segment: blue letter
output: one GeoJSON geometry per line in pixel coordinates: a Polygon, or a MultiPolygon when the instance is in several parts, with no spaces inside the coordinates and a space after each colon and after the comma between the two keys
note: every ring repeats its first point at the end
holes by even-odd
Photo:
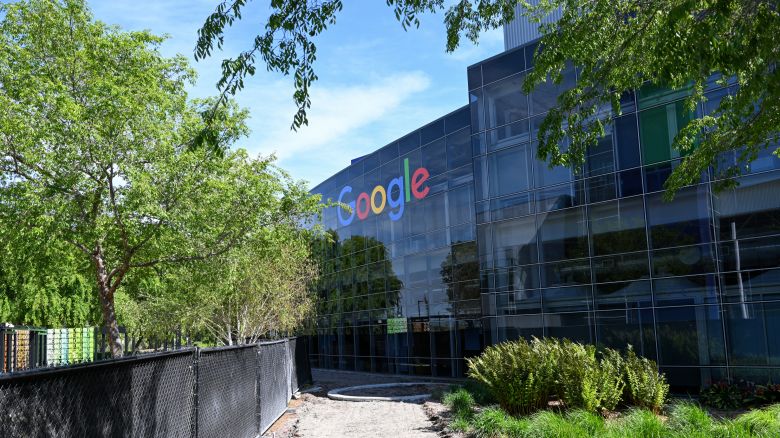
{"type": "MultiPolygon", "coordinates": [[[[339,221],[342,226],[347,226],[353,221],[355,214],[355,200],[347,204],[350,208],[351,212],[350,216],[346,219],[342,218],[342,213],[343,207],[339,206],[337,212],[338,217],[339,221]]],[[[352,187],[347,185],[341,191],[338,200],[339,203],[342,203],[343,196],[347,193],[352,192],[352,187]]]]}
{"type": "Polygon", "coordinates": [[[398,221],[402,216],[404,212],[404,186],[402,177],[398,177],[390,181],[387,190],[387,195],[388,203],[391,209],[398,208],[398,211],[389,211],[389,216],[392,221],[398,221]],[[392,191],[394,187],[399,187],[397,192],[392,191]],[[394,199],[394,193],[396,197],[394,199]]]}

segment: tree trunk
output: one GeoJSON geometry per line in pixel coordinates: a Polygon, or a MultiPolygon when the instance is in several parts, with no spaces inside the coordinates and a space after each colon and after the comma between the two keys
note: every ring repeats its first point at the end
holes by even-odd
{"type": "Polygon", "coordinates": [[[100,302],[103,315],[104,324],[107,329],[108,335],[108,344],[113,358],[119,358],[123,356],[123,349],[121,343],[119,329],[116,317],[114,302],[114,293],[110,286],[107,272],[103,258],[101,246],[99,244],[93,256],[93,261],[95,265],[98,289],[100,302]]]}

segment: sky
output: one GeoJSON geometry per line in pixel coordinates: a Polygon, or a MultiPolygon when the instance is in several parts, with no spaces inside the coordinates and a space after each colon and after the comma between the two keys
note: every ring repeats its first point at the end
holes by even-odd
{"type": "MultiPolygon", "coordinates": [[[[442,14],[423,16],[419,29],[411,29],[405,32],[384,0],[344,0],[344,7],[334,24],[315,40],[318,57],[314,67],[319,79],[311,88],[312,107],[308,113],[309,125],[293,132],[290,127],[295,110],[292,79],[258,66],[257,73],[245,81],[246,86],[236,98],[240,105],[249,109],[251,134],[236,145],[260,156],[275,154],[278,165],[297,179],[307,180],[311,188],[350,164],[350,160],[373,151],[441,116],[467,103],[466,67],[503,51],[503,35],[500,28],[483,34],[477,46],[465,39],[455,53],[445,53],[446,37],[442,14]]],[[[224,49],[206,60],[196,62],[192,56],[199,29],[219,0],[88,0],[96,19],[129,30],[146,30],[169,37],[160,49],[165,56],[180,54],[188,57],[199,78],[189,91],[192,98],[215,95],[222,60],[250,47],[253,37],[262,30],[268,13],[268,0],[255,0],[245,8],[242,20],[233,26],[226,35],[224,49]]]]}

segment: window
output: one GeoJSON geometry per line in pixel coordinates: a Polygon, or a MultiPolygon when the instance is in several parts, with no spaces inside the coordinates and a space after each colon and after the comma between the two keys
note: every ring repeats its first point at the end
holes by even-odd
{"type": "Polygon", "coordinates": [[[446,137],[447,168],[451,170],[455,169],[470,163],[471,161],[472,153],[470,140],[470,130],[464,129],[446,137]]]}
{"type": "Polygon", "coordinates": [[[570,64],[561,72],[562,78],[559,84],[555,84],[552,80],[548,79],[547,81],[537,85],[530,94],[531,112],[534,115],[544,113],[557,106],[557,97],[565,91],[574,87],[576,82],[576,77],[574,67],[570,64]]]}
{"type": "Polygon", "coordinates": [[[649,224],[652,248],[661,248],[688,245],[711,241],[710,212],[707,200],[707,186],[698,186],[681,189],[676,195],[672,202],[663,201],[661,192],[646,196],[647,210],[647,219],[649,224]]]}
{"type": "Polygon", "coordinates": [[[602,255],[645,250],[647,246],[643,201],[641,197],[632,197],[590,206],[589,217],[594,255],[602,255]]]}
{"type": "Polygon", "coordinates": [[[535,263],[537,259],[537,234],[535,218],[532,216],[523,218],[495,223],[493,232],[495,253],[495,262],[497,267],[502,267],[535,263]]]}
{"type": "Polygon", "coordinates": [[[673,141],[680,130],[688,124],[694,117],[694,113],[686,110],[684,100],[642,111],[639,115],[642,156],[645,165],[654,164],[680,157],[680,152],[672,148],[673,141]]]}
{"type": "Polygon", "coordinates": [[[524,145],[508,149],[489,155],[490,196],[500,196],[526,190],[531,186],[531,174],[530,163],[532,159],[529,145],[524,145]]]}
{"type": "Polygon", "coordinates": [[[588,257],[587,224],[584,208],[579,207],[553,212],[539,218],[542,261],[552,261],[588,257]]]}
{"type": "Polygon", "coordinates": [[[522,91],[522,87],[524,76],[517,75],[512,77],[490,85],[484,86],[483,91],[487,128],[492,128],[504,125],[519,120],[524,119],[528,117],[528,102],[526,94],[522,91]]]}

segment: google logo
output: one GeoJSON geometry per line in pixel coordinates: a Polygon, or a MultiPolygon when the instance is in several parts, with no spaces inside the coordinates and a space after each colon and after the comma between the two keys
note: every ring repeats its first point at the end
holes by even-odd
{"type": "MultiPolygon", "coordinates": [[[[422,187],[430,175],[428,170],[423,167],[416,169],[410,179],[409,160],[408,158],[404,160],[404,175],[391,180],[386,188],[380,185],[375,186],[370,193],[364,192],[360,193],[356,199],[346,204],[351,208],[351,213],[348,218],[343,217],[342,208],[337,207],[338,220],[342,226],[346,226],[353,222],[356,214],[358,219],[363,220],[367,218],[370,211],[379,216],[384,210],[386,205],[390,206],[389,216],[392,221],[398,221],[403,215],[405,202],[410,202],[412,196],[419,200],[424,198],[430,191],[430,187],[422,187]]],[[[339,195],[338,202],[343,204],[345,196],[353,191],[352,187],[348,185],[343,187],[339,195]]]]}

